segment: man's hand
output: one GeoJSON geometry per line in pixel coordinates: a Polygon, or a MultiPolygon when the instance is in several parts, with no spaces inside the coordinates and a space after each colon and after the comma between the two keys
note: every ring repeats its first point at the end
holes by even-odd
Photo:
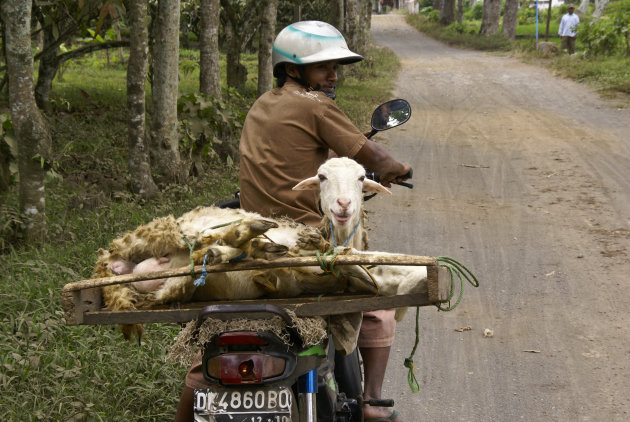
{"type": "Polygon", "coordinates": [[[409,179],[409,173],[411,170],[411,166],[407,163],[397,163],[398,165],[394,166],[395,168],[388,172],[383,174],[381,174],[380,181],[381,184],[386,187],[391,187],[391,183],[402,182],[409,179]]]}

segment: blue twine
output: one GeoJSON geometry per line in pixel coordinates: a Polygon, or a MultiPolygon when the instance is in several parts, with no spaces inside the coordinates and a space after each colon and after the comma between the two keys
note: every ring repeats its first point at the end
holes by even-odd
{"type": "Polygon", "coordinates": [[[205,280],[208,274],[206,268],[206,261],[208,256],[207,253],[204,257],[204,260],[202,266],[202,271],[201,275],[198,279],[194,281],[194,285],[198,287],[200,286],[204,286],[205,284],[205,280]]]}
{"type": "MultiPolygon", "coordinates": [[[[346,246],[346,245],[355,233],[361,221],[360,219],[359,219],[352,232],[341,246],[346,246]]],[[[334,246],[337,247],[337,243],[335,239],[333,226],[332,219],[330,222],[330,227],[332,239],[334,246]]]]}

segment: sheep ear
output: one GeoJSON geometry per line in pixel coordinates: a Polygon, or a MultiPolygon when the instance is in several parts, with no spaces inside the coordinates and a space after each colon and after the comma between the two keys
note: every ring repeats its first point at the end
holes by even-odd
{"type": "Polygon", "coordinates": [[[369,179],[365,179],[363,182],[363,190],[366,191],[387,194],[391,194],[391,191],[389,190],[385,187],[381,185],[381,184],[369,179]]]}
{"type": "Polygon", "coordinates": [[[318,175],[311,177],[301,181],[297,185],[292,188],[292,190],[319,190],[320,188],[320,181],[318,175]]]}

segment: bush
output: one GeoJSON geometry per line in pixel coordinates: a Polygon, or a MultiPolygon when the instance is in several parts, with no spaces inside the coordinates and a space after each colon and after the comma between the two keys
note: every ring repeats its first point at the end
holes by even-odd
{"type": "Polygon", "coordinates": [[[578,39],[582,42],[585,47],[585,54],[592,56],[605,55],[614,55],[622,51],[623,47],[623,39],[619,32],[614,20],[605,16],[599,19],[590,21],[583,21],[580,25],[578,35],[578,39]]]}
{"type": "Polygon", "coordinates": [[[440,18],[440,12],[437,10],[433,10],[427,15],[427,19],[431,22],[435,22],[435,23],[439,22],[440,18]]]}
{"type": "Polygon", "coordinates": [[[483,15],[483,2],[477,2],[472,8],[470,11],[470,15],[471,19],[476,20],[481,20],[483,15]]]}

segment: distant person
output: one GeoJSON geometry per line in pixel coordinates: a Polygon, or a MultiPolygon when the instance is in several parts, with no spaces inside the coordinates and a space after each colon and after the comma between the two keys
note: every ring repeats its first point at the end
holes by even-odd
{"type": "Polygon", "coordinates": [[[574,4],[568,4],[568,12],[562,17],[558,33],[561,37],[562,40],[561,45],[561,50],[567,49],[570,55],[575,53],[575,46],[577,35],[577,27],[580,21],[579,17],[574,12],[574,4]]]}

